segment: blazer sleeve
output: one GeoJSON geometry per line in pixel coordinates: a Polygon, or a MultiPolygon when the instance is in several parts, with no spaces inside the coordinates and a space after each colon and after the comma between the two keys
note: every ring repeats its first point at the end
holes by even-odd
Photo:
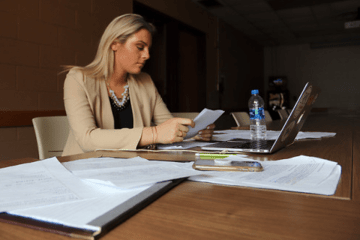
{"type": "Polygon", "coordinates": [[[172,114],[170,112],[167,107],[162,98],[158,92],[155,86],[154,85],[155,93],[155,102],[153,118],[155,125],[158,125],[164,122],[169,119],[173,118],[172,114]]]}
{"type": "MultiPolygon", "coordinates": [[[[98,149],[136,149],[137,146],[142,134],[143,127],[141,127],[130,129],[106,129],[100,128],[101,115],[102,114],[94,111],[101,111],[99,104],[100,93],[98,93],[94,101],[90,96],[89,91],[100,90],[99,84],[93,84],[95,89],[88,90],[84,83],[86,80],[81,72],[72,70],[68,74],[65,80],[64,87],[64,100],[65,108],[71,130],[71,132],[79,146],[84,152],[91,151],[98,149]],[[98,89],[96,89],[96,85],[98,85],[98,89]]],[[[70,151],[71,155],[76,153],[70,151]]]]}

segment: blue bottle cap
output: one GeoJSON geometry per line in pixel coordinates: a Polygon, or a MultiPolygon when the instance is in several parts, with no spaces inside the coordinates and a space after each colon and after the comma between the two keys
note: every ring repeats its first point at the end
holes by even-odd
{"type": "Polygon", "coordinates": [[[251,90],[251,93],[252,95],[259,94],[259,90],[257,89],[253,89],[255,90],[251,90]]]}

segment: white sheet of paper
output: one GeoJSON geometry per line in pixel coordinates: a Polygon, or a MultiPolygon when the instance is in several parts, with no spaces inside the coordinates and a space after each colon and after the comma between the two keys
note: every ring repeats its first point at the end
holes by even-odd
{"type": "Polygon", "coordinates": [[[333,137],[337,134],[336,133],[328,132],[302,132],[300,131],[296,137],[296,140],[303,139],[309,139],[314,138],[312,139],[317,139],[325,137],[333,137]]]}
{"type": "Polygon", "coordinates": [[[212,110],[205,108],[199,113],[199,115],[198,116],[194,118],[195,126],[194,128],[190,127],[189,126],[189,131],[184,139],[191,138],[197,135],[198,131],[199,131],[206,128],[209,125],[215,122],[224,112],[223,110],[212,110]]]}
{"type": "MultiPolygon", "coordinates": [[[[212,139],[215,141],[227,141],[234,138],[248,139],[252,139],[250,137],[250,131],[248,130],[216,130],[218,131],[214,131],[214,134],[212,139]]],[[[326,132],[302,132],[300,131],[296,137],[295,140],[306,139],[318,139],[324,137],[333,137],[337,134],[336,133],[326,132]]],[[[280,131],[276,131],[268,130],[267,133],[267,137],[265,137],[269,140],[273,140],[277,139],[280,133],[280,131]]]]}
{"type": "Polygon", "coordinates": [[[34,208],[14,210],[9,212],[10,214],[33,218],[38,220],[61,224],[78,228],[87,229],[98,231],[100,227],[88,225],[88,223],[109,211],[115,207],[135,196],[148,188],[149,186],[125,191],[117,191],[117,193],[100,195],[96,198],[56,204],[34,208]]]}
{"type": "Polygon", "coordinates": [[[99,193],[93,188],[82,181],[73,175],[54,157],[47,159],[30,163],[23,164],[0,169],[0,212],[12,210],[39,206],[64,202],[74,201],[84,199],[97,197],[99,193]]]}
{"type": "MultiPolygon", "coordinates": [[[[104,158],[80,160],[64,163],[64,166],[68,169],[75,175],[82,179],[101,181],[105,184],[111,184],[116,186],[121,189],[128,189],[136,187],[144,186],[155,183],[179,178],[187,177],[199,174],[200,173],[190,168],[184,168],[178,167],[179,163],[171,162],[157,161],[149,161],[140,157],[128,159],[114,158],[104,158]]],[[[180,163],[181,164],[187,164],[185,163],[180,163]]]]}
{"type": "MultiPolygon", "coordinates": [[[[274,189],[290,191],[330,195],[334,194],[341,175],[341,167],[335,162],[313,157],[301,156],[290,158],[290,159],[274,161],[265,161],[261,162],[264,168],[264,172],[234,172],[204,171],[202,175],[190,177],[190,180],[208,182],[219,184],[223,184],[261,188],[274,189]]],[[[237,156],[232,156],[226,159],[236,160],[237,156]]]]}

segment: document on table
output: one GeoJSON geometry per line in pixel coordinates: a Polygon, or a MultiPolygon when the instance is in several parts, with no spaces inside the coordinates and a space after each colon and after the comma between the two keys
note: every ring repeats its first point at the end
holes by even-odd
{"type": "Polygon", "coordinates": [[[182,142],[178,142],[170,144],[159,144],[157,145],[157,149],[163,150],[172,149],[187,149],[195,147],[199,147],[206,146],[206,145],[213,144],[213,142],[208,142],[196,141],[192,139],[187,139],[182,142]]]}
{"type": "MultiPolygon", "coordinates": [[[[159,167],[159,162],[152,162],[142,158],[128,159],[114,159],[102,158],[86,159],[63,164],[81,175],[90,176],[94,181],[82,180],[70,172],[55,158],[52,158],[31,163],[0,169],[0,204],[1,212],[7,212],[7,214],[24,217],[61,225],[90,230],[96,235],[101,231],[101,227],[120,215],[124,219],[130,216],[132,209],[149,197],[154,196],[164,189],[174,186],[174,182],[165,180],[199,174],[191,170],[180,168],[181,163],[163,164],[159,167]],[[134,178],[143,186],[139,187],[130,181],[125,181],[126,186],[130,185],[132,189],[121,189],[115,185],[124,186],[119,183],[126,178],[134,178]],[[102,178],[97,179],[94,173],[105,174],[111,176],[103,181],[102,178]],[[137,165],[145,166],[137,168],[137,165]],[[161,183],[155,183],[160,179],[161,183]],[[167,172],[162,175],[162,171],[167,172]],[[115,180],[113,184],[110,180],[115,180]],[[155,176],[157,174],[162,177],[155,176]]],[[[56,228],[61,233],[61,229],[56,228]]]]}
{"type": "Polygon", "coordinates": [[[215,122],[224,112],[223,110],[212,110],[205,108],[199,113],[199,115],[194,118],[195,126],[194,128],[190,127],[189,126],[189,131],[186,136],[185,139],[191,138],[197,135],[198,131],[199,131],[206,128],[209,125],[215,122]]]}
{"type": "Polygon", "coordinates": [[[43,160],[0,169],[0,212],[18,209],[34,207],[52,204],[79,200],[93,198],[98,196],[99,192],[73,175],[55,158],[51,158],[49,159],[43,160]]]}
{"type": "Polygon", "coordinates": [[[113,186],[122,189],[130,189],[136,187],[144,186],[158,182],[187,177],[199,174],[200,172],[192,171],[191,167],[191,163],[181,163],[158,161],[149,161],[140,157],[130,158],[132,159],[110,158],[92,158],[74,161],[63,163],[66,168],[79,178],[98,183],[102,182],[105,185],[113,186]],[[189,168],[178,167],[180,166],[184,166],[189,164],[189,168]]]}
{"type": "Polygon", "coordinates": [[[149,188],[150,186],[123,191],[118,191],[115,193],[108,193],[98,194],[97,198],[87,199],[77,201],[60,203],[58,204],[47,205],[35,208],[21,209],[10,211],[7,213],[14,215],[36,219],[42,221],[50,222],[67,226],[95,231],[99,231],[101,227],[89,224],[95,219],[110,211],[116,207],[134,197],[149,188]]]}
{"type": "MultiPolygon", "coordinates": [[[[214,134],[212,139],[215,141],[227,141],[234,138],[248,139],[252,139],[250,137],[250,131],[248,130],[217,130],[219,131],[214,131],[214,134]]],[[[333,137],[337,134],[336,133],[326,132],[302,132],[300,131],[296,137],[295,140],[306,139],[318,139],[324,137],[333,137]]],[[[267,133],[267,139],[269,140],[273,140],[277,139],[280,133],[280,131],[276,131],[268,130],[267,133]]]]}
{"type": "MultiPolygon", "coordinates": [[[[265,171],[261,172],[231,172],[209,171],[202,171],[203,175],[195,176],[191,177],[190,180],[214,183],[218,184],[233,185],[260,188],[273,189],[300,192],[327,195],[332,195],[335,193],[341,174],[341,166],[335,162],[314,157],[302,156],[298,156],[293,158],[283,160],[271,161],[260,161],[265,171]]],[[[226,158],[235,161],[239,159],[236,155],[226,158]]]]}
{"type": "MultiPolygon", "coordinates": [[[[236,138],[246,139],[250,139],[250,130],[218,130],[214,132],[212,139],[214,141],[227,141],[236,138]]],[[[188,139],[182,142],[170,144],[161,144],[157,145],[158,149],[164,150],[169,149],[186,149],[196,147],[200,147],[208,145],[214,142],[205,142],[195,141],[188,139]]],[[[319,139],[323,137],[332,137],[336,135],[336,133],[326,132],[299,132],[295,139],[295,140],[308,139],[319,139]]],[[[267,133],[267,140],[274,140],[278,138],[280,131],[276,131],[268,130],[267,133]]]]}
{"type": "Polygon", "coordinates": [[[336,133],[328,132],[304,132],[300,131],[297,135],[295,139],[297,140],[304,139],[316,139],[326,137],[333,137],[337,134],[336,133]]]}

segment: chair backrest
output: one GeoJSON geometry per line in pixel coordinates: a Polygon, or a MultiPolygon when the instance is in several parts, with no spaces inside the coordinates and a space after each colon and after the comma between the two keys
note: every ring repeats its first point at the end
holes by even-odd
{"type": "Polygon", "coordinates": [[[250,125],[250,118],[248,113],[246,112],[231,112],[231,114],[233,117],[238,127],[239,126],[250,125]]]}
{"type": "Polygon", "coordinates": [[[61,155],[67,140],[69,132],[69,127],[68,120],[66,116],[53,116],[51,117],[41,117],[33,118],[32,120],[34,127],[38,148],[39,155],[39,159],[43,159],[61,155]]]}
{"type": "Polygon", "coordinates": [[[198,112],[172,112],[171,114],[175,117],[184,118],[188,118],[193,119],[200,113],[198,112]]]}
{"type": "Polygon", "coordinates": [[[272,122],[273,121],[271,116],[269,112],[270,111],[265,110],[265,121],[268,122],[272,122]]]}
{"type": "Polygon", "coordinates": [[[281,110],[277,110],[277,111],[279,115],[281,120],[286,120],[287,119],[289,115],[285,109],[279,109],[281,110]]]}

